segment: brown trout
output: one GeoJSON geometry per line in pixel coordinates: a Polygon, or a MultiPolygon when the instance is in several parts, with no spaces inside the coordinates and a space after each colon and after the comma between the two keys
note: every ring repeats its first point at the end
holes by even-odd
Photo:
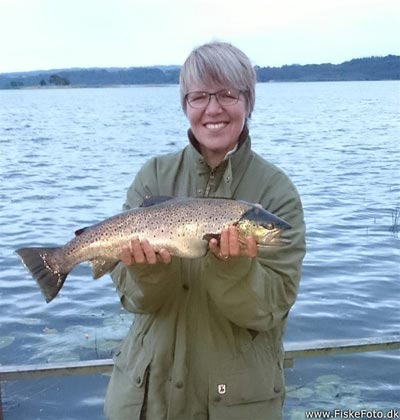
{"type": "Polygon", "coordinates": [[[210,238],[219,239],[221,231],[231,225],[237,226],[240,241],[244,241],[247,236],[254,236],[259,247],[278,246],[285,244],[286,240],[280,237],[283,231],[291,227],[288,223],[256,205],[242,201],[214,198],[190,198],[152,197],[144,202],[141,207],[137,207],[75,232],[76,237],[61,247],[47,248],[22,248],[15,251],[38,284],[47,302],[55,298],[62,287],[68,274],[75,266],[84,261],[88,261],[92,268],[93,278],[97,279],[109,272],[119,263],[122,248],[129,246],[131,240],[135,238],[142,240],[147,239],[157,253],[163,248],[168,250],[172,255],[183,258],[198,258],[206,255],[210,238]]]}

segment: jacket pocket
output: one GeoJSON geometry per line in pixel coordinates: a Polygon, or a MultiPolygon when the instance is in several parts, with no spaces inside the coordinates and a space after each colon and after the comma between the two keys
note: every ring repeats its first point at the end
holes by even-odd
{"type": "Polygon", "coordinates": [[[138,358],[133,368],[127,367],[126,360],[122,353],[117,353],[114,357],[114,368],[110,380],[105,399],[105,411],[106,417],[110,420],[139,420],[144,406],[146,402],[146,385],[148,380],[150,359],[143,357],[138,358]]]}
{"type": "Polygon", "coordinates": [[[122,348],[113,358],[115,364],[130,380],[137,388],[142,388],[147,378],[149,368],[151,361],[151,355],[142,348],[138,349],[135,351],[131,352],[130,349],[122,348]]]}
{"type": "Polygon", "coordinates": [[[226,374],[214,374],[210,376],[210,397],[212,405],[225,406],[232,406],[253,403],[270,400],[279,397],[283,398],[284,394],[284,387],[283,374],[277,365],[275,369],[270,369],[268,372],[258,368],[248,368],[226,374]]]}

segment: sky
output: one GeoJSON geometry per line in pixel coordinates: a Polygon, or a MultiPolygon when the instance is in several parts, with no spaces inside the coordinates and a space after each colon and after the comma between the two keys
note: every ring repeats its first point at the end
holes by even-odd
{"type": "Polygon", "coordinates": [[[192,49],[206,42],[215,40],[231,42],[247,54],[255,66],[281,66],[287,64],[317,64],[329,62],[335,64],[355,58],[393,54],[400,55],[400,0],[241,0],[116,0],[0,0],[0,73],[21,71],[42,70],[81,67],[122,67],[164,65],[181,65],[192,49]]]}

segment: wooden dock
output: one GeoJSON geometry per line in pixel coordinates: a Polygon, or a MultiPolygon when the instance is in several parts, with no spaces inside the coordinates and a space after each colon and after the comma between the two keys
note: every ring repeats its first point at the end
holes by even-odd
{"type": "MultiPolygon", "coordinates": [[[[321,357],[366,352],[400,349],[400,336],[385,337],[314,342],[310,343],[292,343],[285,345],[285,368],[293,367],[295,359],[321,357]]],[[[113,363],[112,359],[101,359],[76,362],[54,363],[35,365],[22,365],[0,366],[0,420],[3,420],[3,413],[1,401],[1,388],[2,382],[29,379],[35,379],[44,377],[78,375],[89,375],[110,373],[113,367],[113,363]]]]}

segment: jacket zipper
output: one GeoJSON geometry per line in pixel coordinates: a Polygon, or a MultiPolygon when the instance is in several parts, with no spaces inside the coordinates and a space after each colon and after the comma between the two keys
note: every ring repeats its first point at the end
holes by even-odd
{"type": "Polygon", "coordinates": [[[204,193],[204,197],[208,197],[212,186],[214,185],[215,177],[215,168],[213,168],[210,173],[206,188],[204,193]]]}

